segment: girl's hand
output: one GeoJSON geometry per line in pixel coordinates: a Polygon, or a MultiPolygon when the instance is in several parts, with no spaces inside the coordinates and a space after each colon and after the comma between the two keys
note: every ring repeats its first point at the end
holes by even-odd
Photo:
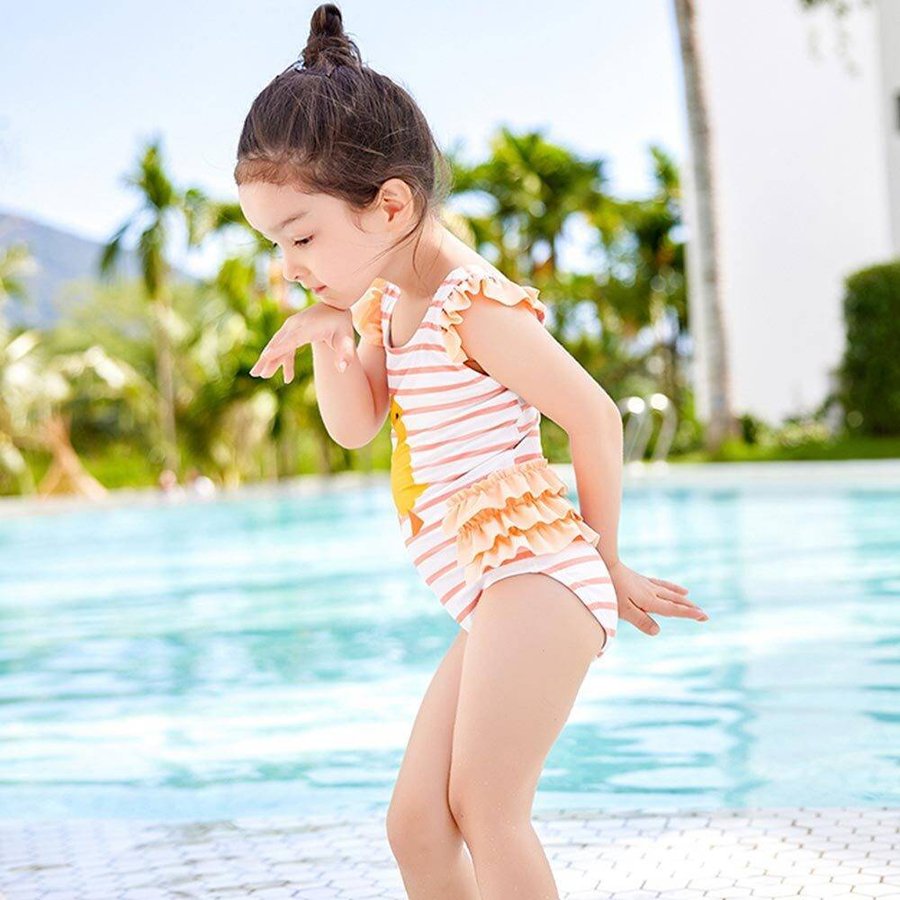
{"type": "Polygon", "coordinates": [[[344,371],[356,352],[350,309],[339,309],[318,301],[313,305],[289,316],[268,343],[250,372],[252,376],[270,377],[283,365],[285,383],[291,382],[294,375],[294,358],[297,349],[304,344],[319,341],[327,344],[336,354],[336,365],[339,371],[344,371]]]}
{"type": "Polygon", "coordinates": [[[662,615],[693,618],[705,622],[709,617],[704,611],[686,598],[687,588],[658,578],[648,578],[632,570],[619,560],[608,568],[617,596],[619,617],[630,622],[643,632],[653,635],[659,633],[659,626],[647,613],[652,612],[662,615]]]}

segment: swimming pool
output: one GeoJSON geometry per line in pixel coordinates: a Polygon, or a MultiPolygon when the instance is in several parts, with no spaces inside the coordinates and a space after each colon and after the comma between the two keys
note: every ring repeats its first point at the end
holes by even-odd
{"type": "MultiPolygon", "coordinates": [[[[323,488],[316,479],[174,504],[157,497],[122,494],[96,509],[64,503],[58,511],[29,514],[19,501],[0,504],[0,818],[134,817],[173,820],[385,809],[420,698],[457,627],[420,582],[404,554],[385,477],[339,479],[323,488]]],[[[660,617],[661,633],[650,638],[623,621],[611,652],[590,673],[541,779],[534,807],[620,809],[899,805],[900,790],[900,464],[890,462],[672,466],[665,474],[627,475],[619,544],[624,561],[640,572],[682,582],[711,617],[708,622],[660,617]]],[[[571,468],[558,467],[573,489],[571,468]]]]}

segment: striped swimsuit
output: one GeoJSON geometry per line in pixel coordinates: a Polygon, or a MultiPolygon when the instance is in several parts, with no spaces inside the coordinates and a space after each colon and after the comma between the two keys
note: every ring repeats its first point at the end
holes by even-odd
{"type": "Polygon", "coordinates": [[[606,566],[597,548],[601,536],[590,528],[566,496],[567,486],[550,467],[540,445],[540,411],[490,376],[465,365],[466,356],[454,326],[462,321],[462,312],[477,295],[510,305],[525,302],[543,324],[547,310],[534,287],[519,285],[483,267],[473,264],[456,267],[439,287],[419,327],[404,346],[391,346],[391,315],[401,292],[397,285],[379,276],[350,310],[354,326],[363,339],[384,348],[390,400],[391,442],[391,488],[404,541],[412,563],[446,610],[462,628],[469,632],[482,590],[499,579],[525,572],[543,572],[574,591],[605,631],[606,638],[596,659],[604,654],[618,622],[616,594],[606,566]]]}

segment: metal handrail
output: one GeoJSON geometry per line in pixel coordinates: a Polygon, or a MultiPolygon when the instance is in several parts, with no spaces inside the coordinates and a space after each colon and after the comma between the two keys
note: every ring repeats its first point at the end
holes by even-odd
{"type": "Polygon", "coordinates": [[[625,423],[624,436],[624,462],[631,463],[642,461],[646,448],[652,437],[654,429],[654,414],[658,413],[661,420],[654,444],[651,458],[653,462],[664,462],[673,442],[677,427],[677,414],[673,402],[664,394],[655,391],[648,399],[635,395],[626,397],[619,401],[617,405],[625,423]]]}

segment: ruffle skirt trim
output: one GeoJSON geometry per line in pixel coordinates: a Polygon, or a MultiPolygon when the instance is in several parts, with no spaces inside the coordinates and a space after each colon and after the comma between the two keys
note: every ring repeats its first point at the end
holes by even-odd
{"type": "Polygon", "coordinates": [[[588,526],[578,511],[566,497],[567,487],[549,466],[546,459],[542,458],[499,469],[450,496],[441,529],[449,536],[456,535],[458,565],[464,569],[466,583],[471,584],[485,572],[516,556],[523,548],[537,555],[556,552],[580,537],[595,547],[599,544],[600,534],[588,526]]]}

